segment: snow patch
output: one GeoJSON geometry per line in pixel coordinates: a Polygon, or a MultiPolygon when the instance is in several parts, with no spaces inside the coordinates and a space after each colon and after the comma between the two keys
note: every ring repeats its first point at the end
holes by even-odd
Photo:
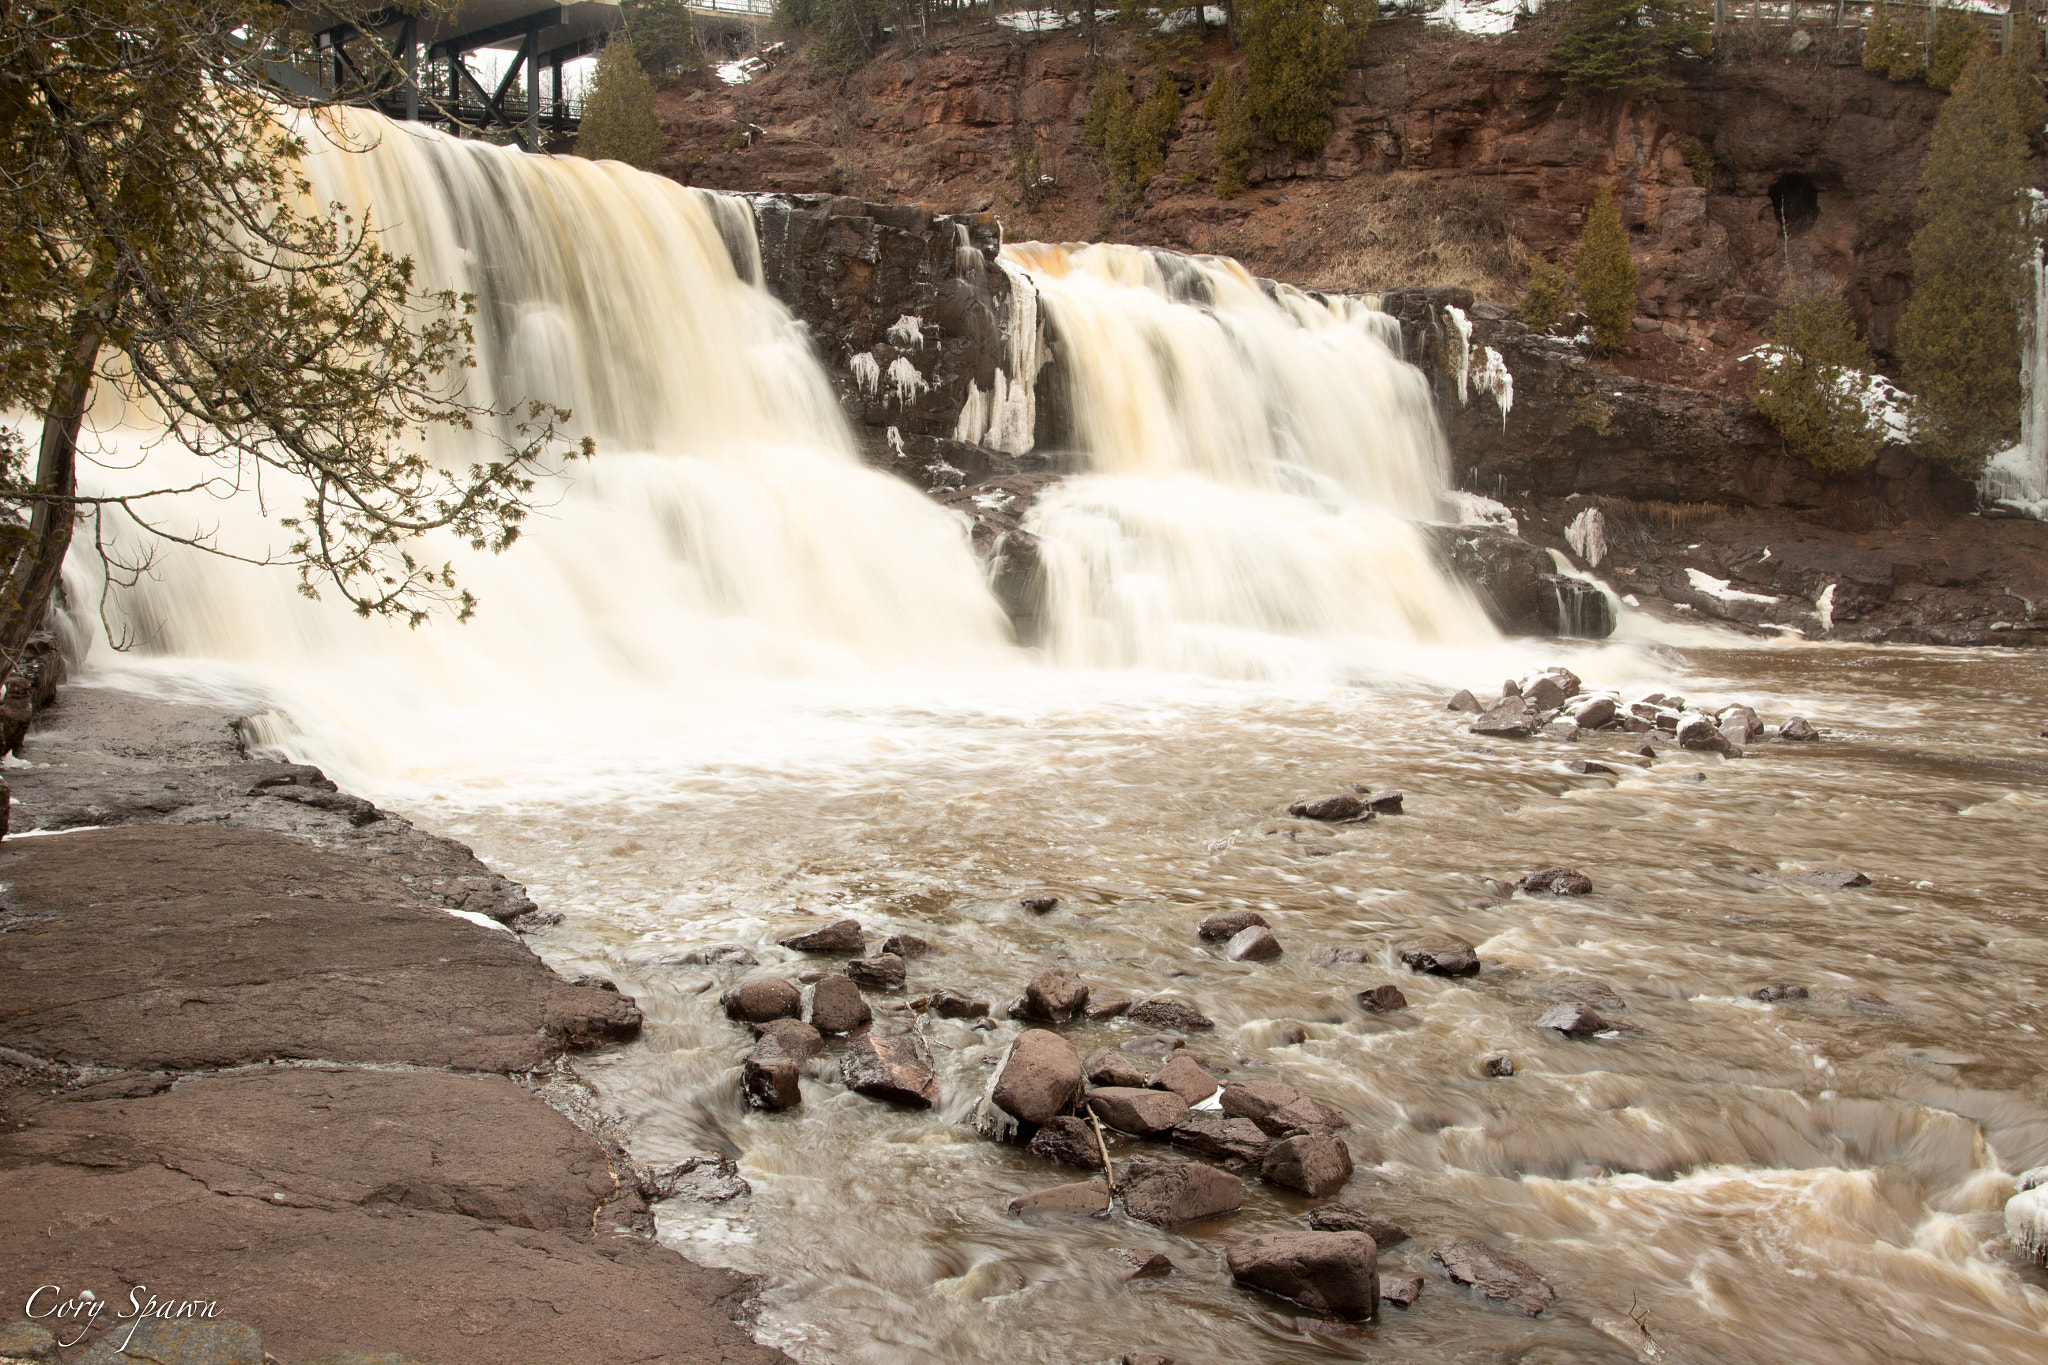
{"type": "Polygon", "coordinates": [[[1763,603],[1773,603],[1777,601],[1776,597],[1758,594],[1732,588],[1728,580],[1718,579],[1699,570],[1690,568],[1686,571],[1694,589],[1725,602],[1748,601],[1763,603]]]}
{"type": "Polygon", "coordinates": [[[507,926],[479,912],[443,907],[446,913],[484,927],[510,933],[515,932],[507,926]]]}
{"type": "MultiPolygon", "coordinates": [[[[1888,444],[1900,444],[1911,440],[1911,396],[1879,374],[1840,370],[1836,377],[1837,392],[1858,400],[1867,418],[1888,444]]],[[[1757,362],[1767,373],[1773,371],[1783,355],[1782,349],[1764,346],[1740,358],[1757,362]]]]}
{"type": "Polygon", "coordinates": [[[1458,513],[1458,524],[1496,527],[1519,537],[1519,523],[1511,510],[1502,503],[1475,493],[1453,490],[1448,496],[1458,513]]]}
{"type": "Polygon", "coordinates": [[[1449,28],[1469,34],[1488,36],[1496,36],[1512,31],[1518,18],[1533,13],[1537,6],[1534,0],[1445,0],[1441,6],[1424,16],[1426,23],[1449,28]]]}
{"type": "Polygon", "coordinates": [[[770,70],[770,64],[760,57],[753,55],[715,67],[715,74],[726,85],[735,86],[747,83],[770,70]]]}

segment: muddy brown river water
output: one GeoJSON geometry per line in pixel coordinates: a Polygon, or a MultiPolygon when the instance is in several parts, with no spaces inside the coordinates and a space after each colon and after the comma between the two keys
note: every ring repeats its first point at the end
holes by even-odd
{"type": "MultiPolygon", "coordinates": [[[[561,971],[610,974],[647,1012],[644,1040],[584,1067],[649,1162],[716,1148],[734,1154],[753,1194],[730,1205],[665,1205],[661,1235],[690,1256],[766,1277],[759,1332],[806,1362],[1092,1362],[1147,1348],[1199,1365],[1367,1359],[1424,1362],[2016,1362],[2048,1360],[2048,1278],[2010,1252],[1999,1216],[2016,1172],[2048,1160],[2048,739],[2048,659],[1996,652],[1700,646],[1560,655],[1596,682],[1804,713],[1827,732],[1820,744],[1757,744],[1743,760],[1675,753],[1639,770],[1623,736],[1518,743],[1474,737],[1435,688],[1295,689],[1139,674],[1007,673],[992,679],[796,686],[704,703],[628,759],[526,785],[418,771],[377,794],[461,838],[568,918],[531,942],[561,971]],[[1095,987],[1184,998],[1219,1024],[1190,1045],[1243,1078],[1283,1080],[1341,1110],[1364,1160],[1340,1197],[1400,1222],[1412,1238],[1382,1253],[1382,1272],[1426,1275],[1422,1300],[1350,1335],[1231,1283],[1222,1252],[1233,1238],[1298,1226],[1315,1202],[1251,1180],[1240,1214],[1169,1232],[1121,1218],[1030,1226],[1005,1214],[1013,1197],[1081,1176],[977,1136],[971,1113],[1016,1026],[929,1020],[944,1098],[932,1112],[898,1111],[812,1078],[795,1112],[758,1114],[740,1105],[736,1069],[748,1035],[720,1013],[717,990],[744,970],[663,964],[693,947],[738,940],[781,975],[814,964],[775,946],[776,938],[837,915],[933,940],[939,955],[911,963],[908,997],[951,986],[1003,1006],[1045,965],[1066,964],[1095,987]],[[1535,1321],[1449,1282],[1428,1252],[1463,1235],[1510,1249],[1548,1277],[1560,1299],[1535,1321]],[[1599,977],[1627,1001],[1615,1034],[1576,1042],[1534,1027],[1565,976],[1599,977]],[[1287,803],[1353,782],[1405,792],[1405,813],[1353,828],[1286,818],[1287,803]],[[1287,949],[1276,962],[1232,963],[1194,933],[1203,915],[1241,905],[1261,910],[1287,949]],[[1402,970],[1393,945],[1428,930],[1477,943],[1485,971],[1457,981],[1402,970]],[[1561,862],[1591,875],[1590,898],[1494,898],[1486,884],[1561,862]],[[1166,1251],[1173,1276],[1121,1284],[1107,1259],[1119,1245],[1166,1251]],[[1368,1017],[1352,993],[1391,980],[1408,995],[1407,1012],[1368,1017]],[[1869,887],[1821,891],[1794,874],[1834,866],[1862,870],[1869,887]],[[1769,983],[1805,985],[1809,1000],[1766,1005],[1751,994],[1769,983]],[[1367,948],[1368,964],[1315,966],[1321,948],[1367,948]],[[1041,918],[1015,899],[1043,888],[1062,902],[1041,918]],[[1619,778],[1572,774],[1573,757],[1608,761],[1619,778]],[[1482,1061],[1505,1051],[1517,1073],[1488,1079],[1482,1061]]],[[[1115,1019],[1063,1029],[1084,1054],[1145,1031],[1115,1019]]]]}

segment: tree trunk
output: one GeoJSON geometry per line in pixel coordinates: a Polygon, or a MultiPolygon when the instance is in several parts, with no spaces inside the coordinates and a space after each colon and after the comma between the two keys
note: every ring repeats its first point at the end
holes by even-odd
{"type": "Polygon", "coordinates": [[[43,626],[68,548],[76,517],[75,504],[77,443],[90,399],[101,334],[97,321],[82,319],[74,325],[71,362],[57,383],[44,417],[34,489],[41,497],[33,504],[29,526],[15,529],[0,574],[0,672],[18,662],[30,635],[43,626]]]}
{"type": "Polygon", "coordinates": [[[1238,24],[1235,0],[1224,0],[1222,5],[1225,16],[1226,45],[1233,50],[1238,46],[1238,24]]]}
{"type": "Polygon", "coordinates": [[[1085,41],[1086,50],[1090,56],[1098,55],[1100,50],[1097,31],[1096,0],[1080,0],[1079,11],[1082,31],[1085,41]]]}

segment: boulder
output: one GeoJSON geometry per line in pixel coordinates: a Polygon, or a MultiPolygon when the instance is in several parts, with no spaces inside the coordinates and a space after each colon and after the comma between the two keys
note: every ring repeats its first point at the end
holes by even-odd
{"type": "Polygon", "coordinates": [[[1126,993],[1096,989],[1091,989],[1083,1014],[1087,1020],[1099,1022],[1126,1013],[1134,1002],[1134,997],[1126,993]]]}
{"type": "Polygon", "coordinates": [[[38,1323],[22,1320],[7,1324],[0,1324],[0,1361],[48,1363],[54,1365],[60,1362],[59,1347],[53,1334],[38,1323]]]}
{"type": "Polygon", "coordinates": [[[802,994],[791,982],[773,978],[758,978],[740,984],[727,991],[721,999],[727,1017],[743,1022],[758,1023],[780,1018],[792,1018],[801,1014],[802,994]]]}
{"type": "Polygon", "coordinates": [[[1060,902],[1058,897],[1047,894],[1033,894],[1020,897],[1018,903],[1025,909],[1035,914],[1046,914],[1056,909],[1060,902]]]}
{"type": "Polygon", "coordinates": [[[849,977],[835,973],[822,976],[811,990],[810,1023],[822,1033],[849,1033],[871,1022],[872,1012],[857,986],[849,977]]]}
{"type": "Polygon", "coordinates": [[[1612,697],[1596,696],[1582,701],[1568,712],[1572,721],[1584,729],[1596,730],[1614,720],[1618,711],[1618,703],[1612,697]]]}
{"type": "Polygon", "coordinates": [[[841,1063],[842,1076],[849,1089],[872,1098],[916,1108],[928,1108],[937,1102],[940,1091],[922,1043],[913,1034],[878,1037],[870,1032],[854,1039],[841,1063]]]}
{"type": "Polygon", "coordinates": [[[1713,719],[1700,713],[1689,713],[1679,720],[1674,733],[1680,747],[1688,750],[1718,753],[1728,757],[1742,757],[1743,753],[1740,747],[1730,742],[1713,719]]]}
{"type": "Polygon", "coordinates": [[[1220,1101],[1223,1113],[1228,1117],[1249,1119],[1275,1138],[1302,1130],[1333,1130],[1349,1126],[1346,1119],[1319,1102],[1304,1096],[1291,1087],[1271,1082],[1239,1082],[1224,1086],[1220,1101]]]}
{"type": "Polygon", "coordinates": [[[1531,1317],[1538,1317],[1555,1299],[1556,1293],[1535,1269],[1515,1256],[1470,1239],[1461,1239],[1438,1248],[1431,1253],[1456,1282],[1474,1286],[1488,1298],[1511,1303],[1531,1317]]]}
{"type": "Polygon", "coordinates": [[[1232,1243],[1226,1261],[1234,1280],[1324,1312],[1352,1321],[1369,1321],[1378,1317],[1379,1289],[1376,1247],[1371,1237],[1356,1232],[1280,1232],[1232,1243]]]}
{"type": "Polygon", "coordinates": [[[1361,1232],[1373,1238],[1378,1248],[1383,1251],[1406,1241],[1409,1235],[1404,1228],[1390,1220],[1372,1214],[1353,1205],[1338,1202],[1323,1205],[1311,1211],[1308,1221],[1312,1230],[1328,1232],[1361,1232]]]}
{"type": "Polygon", "coordinates": [[[1339,793],[1331,796],[1294,802],[1288,806],[1288,813],[1291,817],[1327,822],[1350,822],[1369,817],[1368,806],[1359,796],[1349,793],[1339,793]]]}
{"type": "Polygon", "coordinates": [[[1084,1076],[1090,1084],[1102,1087],[1143,1088],[1148,1084],[1147,1074],[1119,1050],[1103,1049],[1090,1054],[1083,1064],[1084,1076]]]}
{"type": "Polygon", "coordinates": [[[1738,746],[1754,743],[1763,738],[1765,728],[1758,714],[1750,707],[1743,705],[1733,705],[1721,713],[1719,727],[1725,737],[1738,746]]]}
{"type": "Polygon", "coordinates": [[[1420,1297],[1424,1282],[1421,1276],[1409,1274],[1386,1277],[1381,1280],[1381,1296],[1383,1301],[1403,1309],[1411,1307],[1420,1297]]]}
{"type": "Polygon", "coordinates": [[[819,1055],[823,1049],[823,1039],[818,1028],[795,1019],[778,1019],[756,1027],[756,1035],[763,1040],[772,1039],[790,1056],[800,1064],[819,1055]]]}
{"type": "Polygon", "coordinates": [[[1562,707],[1568,695],[1559,681],[1549,676],[1538,676],[1521,684],[1521,698],[1538,711],[1556,710],[1562,707]]]}
{"type": "Polygon", "coordinates": [[[1366,797],[1368,808],[1376,815],[1395,815],[1403,813],[1404,792],[1397,790],[1387,790],[1366,797]]]}
{"type": "Polygon", "coordinates": [[[1243,1185],[1238,1177],[1205,1165],[1148,1158],[1133,1158],[1122,1164],[1118,1182],[1127,1215],[1165,1228],[1235,1212],[1243,1203],[1243,1185]]]}
{"type": "Polygon", "coordinates": [[[1175,1267],[1169,1257],[1163,1253],[1146,1248],[1120,1247],[1111,1250],[1110,1257],[1117,1279],[1126,1282],[1141,1278],[1158,1278],[1170,1275],[1175,1267]]]}
{"type": "Polygon", "coordinates": [[[1580,976],[1560,978],[1552,988],[1554,998],[1561,1000],[1576,1000],[1596,1009],[1612,1012],[1627,1011],[1626,1001],[1613,987],[1599,979],[1580,976]]]}
{"type": "Polygon", "coordinates": [[[1537,1020],[1537,1027],[1555,1030],[1567,1037],[1581,1038],[1591,1036],[1612,1027],[1608,1021],[1583,1002],[1576,1000],[1566,1000],[1552,1005],[1537,1020]]]}
{"type": "Polygon", "coordinates": [[[756,957],[744,944],[728,943],[689,950],[672,960],[664,959],[663,965],[704,965],[749,966],[758,965],[756,957]]]}
{"type": "Polygon", "coordinates": [[[1191,1115],[1170,1133],[1171,1145],[1232,1171],[1258,1168],[1274,1141],[1249,1119],[1191,1115]]]}
{"type": "Polygon", "coordinates": [[[1780,725],[1773,742],[1781,743],[1818,741],[1821,737],[1820,732],[1801,716],[1793,715],[1780,725]]]}
{"type": "Polygon", "coordinates": [[[1581,732],[1579,726],[1571,720],[1560,718],[1544,724],[1539,732],[1545,738],[1561,742],[1577,741],[1581,732]]]}
{"type": "Polygon", "coordinates": [[[1132,1007],[1128,1016],[1132,1022],[1154,1029],[1170,1029],[1182,1032],[1205,1030],[1214,1028],[1214,1021],[1184,1003],[1162,997],[1155,997],[1132,1007]]]}
{"type": "Polygon", "coordinates": [[[1024,1017],[1038,1022],[1061,1023],[1071,1020],[1081,1013],[1087,1001],[1089,988],[1072,970],[1054,966],[1039,973],[1027,986],[1024,998],[1024,1017]]]}
{"type": "Polygon", "coordinates": [[[855,919],[841,919],[820,928],[778,940],[781,946],[802,952],[851,957],[857,956],[865,951],[865,939],[860,924],[855,919]]]}
{"type": "Polygon", "coordinates": [[[1399,953],[1400,960],[1412,971],[1450,977],[1474,975],[1480,971],[1481,964],[1474,946],[1461,940],[1439,935],[1431,935],[1401,946],[1399,953]]]}
{"type": "Polygon", "coordinates": [[[1267,921],[1258,912],[1247,909],[1236,909],[1213,914],[1204,919],[1198,927],[1198,934],[1203,940],[1210,941],[1229,940],[1248,927],[1267,927],[1267,921]]]}
{"type": "Polygon", "coordinates": [[[799,1082],[801,1060],[791,1056],[774,1037],[764,1037],[746,1055],[742,1062],[741,1086],[743,1098],[750,1107],[771,1111],[780,1111],[796,1107],[801,1101],[799,1082]]]}
{"type": "Polygon", "coordinates": [[[1484,1074],[1491,1078],[1501,1078],[1512,1077],[1516,1070],[1513,1058],[1506,1054],[1497,1054],[1486,1059],[1483,1065],[1484,1074]]]}
{"type": "Polygon", "coordinates": [[[1469,728],[1470,732],[1493,737],[1523,739],[1530,737],[1537,729],[1540,714],[1519,696],[1509,696],[1504,698],[1473,721],[1469,728]]]}
{"type": "Polygon", "coordinates": [[[1171,1091],[1191,1108],[1216,1093],[1219,1088],[1217,1081],[1192,1054],[1182,1051],[1172,1055],[1147,1084],[1151,1088],[1171,1091]]]}
{"type": "Polygon", "coordinates": [[[1518,884],[1520,890],[1534,894],[1547,894],[1561,896],[1576,896],[1592,894],[1594,888],[1590,878],[1579,870],[1562,867],[1552,867],[1524,876],[1518,884]]]}
{"type": "Polygon", "coordinates": [[[1028,1221],[1051,1221],[1063,1219],[1106,1216],[1111,1203],[1109,1188],[1105,1181],[1098,1179],[1056,1186],[1014,1199],[1007,1208],[1010,1215],[1028,1221]]]}
{"type": "Polygon", "coordinates": [[[1020,1033],[1006,1054],[990,1089],[991,1100],[1016,1119],[1037,1126],[1071,1110],[1083,1084],[1081,1061],[1071,1043],[1046,1029],[1031,1029],[1020,1033]]]}
{"type": "Polygon", "coordinates": [[[884,941],[882,950],[884,954],[892,954],[906,960],[920,959],[932,955],[935,950],[932,944],[920,937],[899,934],[891,936],[884,941]]]}
{"type": "Polygon", "coordinates": [[[1469,690],[1460,690],[1447,703],[1446,710],[1471,714],[1479,714],[1485,709],[1469,690]]]}
{"type": "Polygon", "coordinates": [[[1071,1116],[1060,1116],[1048,1120],[1032,1137],[1026,1148],[1029,1154],[1040,1159],[1085,1169],[1100,1170],[1103,1164],[1093,1125],[1084,1119],[1071,1116]]]}
{"type": "Polygon", "coordinates": [[[1384,984],[1357,992],[1355,998],[1360,1007],[1370,1013],[1389,1013],[1404,1010],[1409,1006],[1404,994],[1396,985],[1384,984]]]}
{"type": "Polygon", "coordinates": [[[855,959],[845,965],[845,974],[859,986],[867,990],[890,991],[902,989],[906,979],[906,965],[902,958],[894,954],[886,953],[873,957],[855,959]]]}
{"type": "Polygon", "coordinates": [[[1166,1132],[1187,1119],[1190,1107],[1177,1095],[1171,1092],[1142,1088],[1107,1087],[1090,1090],[1086,1095],[1085,1104],[1105,1125],[1139,1136],[1148,1136],[1166,1132]]]}
{"type": "Polygon", "coordinates": [[[1869,878],[1856,870],[1845,868],[1830,868],[1793,873],[1791,880],[1800,884],[1830,890],[1837,890],[1868,886],[1871,882],[1869,878]]]}
{"type": "Polygon", "coordinates": [[[1805,986],[1786,984],[1769,984],[1753,992],[1753,998],[1769,1003],[1777,1003],[1787,1001],[1805,1000],[1809,998],[1809,991],[1805,986]]]}
{"type": "Polygon", "coordinates": [[[976,999],[964,993],[948,989],[941,989],[930,996],[929,1007],[931,1014],[946,1018],[986,1018],[990,1009],[988,1002],[976,999]]]}
{"type": "Polygon", "coordinates": [[[1283,955],[1281,945],[1270,929],[1263,926],[1249,926],[1232,937],[1226,945],[1225,952],[1228,959],[1236,961],[1269,961],[1283,955]]]}
{"type": "Polygon", "coordinates": [[[1262,1160],[1259,1171],[1267,1182],[1316,1198],[1323,1198],[1335,1193],[1347,1183],[1353,1172],[1353,1157],[1343,1141],[1327,1133],[1299,1134],[1276,1142],[1262,1160]]]}

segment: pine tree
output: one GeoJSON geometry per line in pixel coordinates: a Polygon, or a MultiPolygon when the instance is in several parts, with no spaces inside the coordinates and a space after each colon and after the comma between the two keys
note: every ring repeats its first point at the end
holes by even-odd
{"type": "Polygon", "coordinates": [[[1333,130],[1332,112],[1356,45],[1377,12],[1374,0],[1254,0],[1240,28],[1247,57],[1248,89],[1252,111],[1265,133],[1300,156],[1314,156],[1324,148],[1333,130]]]}
{"type": "Polygon", "coordinates": [[[1247,93],[1242,75],[1226,71],[1217,75],[1204,101],[1204,114],[1214,125],[1217,137],[1218,165],[1215,190],[1219,198],[1231,200],[1244,192],[1251,157],[1253,128],[1247,93]]]}
{"type": "Polygon", "coordinates": [[[703,66],[703,54],[697,37],[695,20],[683,0],[622,0],[621,7],[625,22],[625,31],[644,71],[656,86],[667,86],[683,73],[703,66]]]}
{"type": "Polygon", "coordinates": [[[1925,72],[1924,27],[1912,13],[1895,14],[1893,5],[1881,1],[1875,5],[1872,21],[1865,31],[1862,64],[1866,69],[1884,74],[1894,82],[1918,79],[1925,72]]]}
{"type": "Polygon", "coordinates": [[[579,124],[576,151],[585,158],[619,160],[642,170],[653,170],[666,142],[654,112],[654,90],[628,39],[609,41],[599,56],[579,124]]]}
{"type": "Polygon", "coordinates": [[[1988,457],[2017,438],[2022,397],[2019,330],[2033,243],[2030,221],[2028,135],[2038,118],[2028,91],[2011,65],[1979,51],[1937,117],[1916,207],[1921,226],[1911,242],[1915,290],[1899,330],[1899,347],[1908,386],[1915,394],[1916,436],[1932,458],[1961,473],[1974,474],[1988,457]]]}
{"type": "Polygon", "coordinates": [[[1567,273],[1538,256],[1530,260],[1528,286],[1518,310],[1519,319],[1534,331],[1541,332],[1550,328],[1563,316],[1571,300],[1571,283],[1567,273]]]}
{"type": "Polygon", "coordinates": [[[1110,210],[1119,217],[1132,210],[1153,178],[1164,168],[1164,151],[1183,110],[1178,85],[1165,72],[1158,74],[1144,99],[1133,99],[1129,78],[1120,68],[1111,68],[1097,78],[1084,128],[1084,138],[1099,150],[1099,165],[1111,177],[1110,210]]]}
{"type": "Polygon", "coordinates": [[[1760,353],[1750,395],[1760,414],[1776,428],[1792,450],[1817,468],[1839,473],[1862,467],[1877,458],[1887,432],[1864,405],[1871,378],[1870,356],[1846,304],[1837,293],[1789,282],[1782,292],[1767,331],[1767,347],[1760,353]]]}
{"type": "Polygon", "coordinates": [[[1944,93],[1952,92],[1981,44],[1982,31],[1972,16],[1958,9],[1944,8],[1940,11],[1928,52],[1926,67],[1926,82],[1931,88],[1944,93]]]}
{"type": "Polygon", "coordinates": [[[1579,90],[1598,93],[1637,92],[1668,88],[1680,84],[1666,73],[1672,61],[1704,58],[1712,52],[1712,26],[1694,0],[1574,0],[1565,19],[1565,39],[1550,55],[1560,63],[1565,81],[1579,90]]]}
{"type": "Polygon", "coordinates": [[[1628,240],[1612,190],[1603,187],[1592,207],[1576,253],[1574,269],[1581,300],[1593,324],[1599,350],[1614,351],[1622,345],[1636,311],[1638,272],[1630,254],[1628,240]]]}

